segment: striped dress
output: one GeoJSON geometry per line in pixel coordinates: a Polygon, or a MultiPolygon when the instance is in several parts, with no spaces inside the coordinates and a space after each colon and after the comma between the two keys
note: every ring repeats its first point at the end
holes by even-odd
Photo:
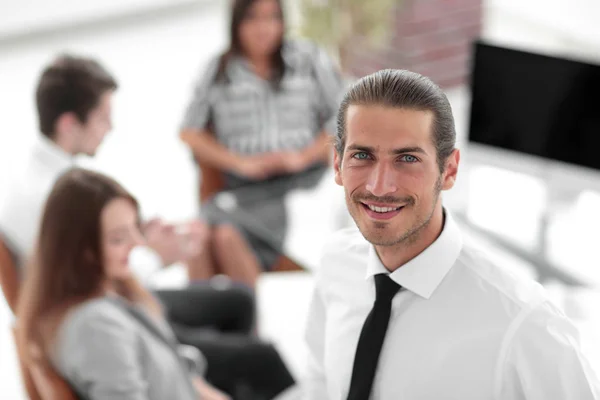
{"type": "MultiPolygon", "coordinates": [[[[226,80],[216,80],[220,57],[215,57],[201,75],[196,85],[182,125],[183,129],[203,130],[210,124],[218,141],[231,151],[243,155],[255,155],[268,152],[301,150],[311,145],[323,130],[333,135],[336,125],[336,116],[343,91],[343,82],[337,68],[325,51],[310,42],[289,40],[284,43],[282,54],[285,65],[285,72],[278,88],[255,74],[245,59],[240,56],[233,57],[225,67],[226,80]]],[[[320,164],[298,174],[273,178],[260,182],[252,181],[227,173],[225,192],[217,196],[202,208],[205,218],[213,224],[232,223],[242,231],[254,249],[264,268],[269,269],[281,253],[287,227],[284,203],[284,197],[289,191],[299,187],[309,187],[317,183],[325,167],[320,164]]]]}

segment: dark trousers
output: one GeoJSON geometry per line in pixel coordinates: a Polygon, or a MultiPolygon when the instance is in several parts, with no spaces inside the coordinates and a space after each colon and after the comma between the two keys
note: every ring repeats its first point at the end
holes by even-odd
{"type": "Polygon", "coordinates": [[[253,335],[255,315],[255,304],[254,297],[248,289],[237,287],[231,287],[224,289],[217,289],[207,284],[198,284],[179,290],[161,290],[154,292],[165,307],[169,321],[180,342],[198,348],[206,358],[208,366],[206,378],[213,385],[231,395],[236,400],[264,400],[271,399],[284,390],[294,384],[294,380],[277,351],[272,345],[261,341],[253,335]]]}

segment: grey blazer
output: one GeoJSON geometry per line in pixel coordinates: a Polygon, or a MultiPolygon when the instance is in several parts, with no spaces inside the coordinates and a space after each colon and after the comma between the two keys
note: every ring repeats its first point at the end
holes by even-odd
{"type": "Polygon", "coordinates": [[[132,306],[122,300],[106,297],[88,301],[78,306],[67,315],[58,330],[51,358],[56,368],[82,398],[90,400],[198,400],[199,396],[193,386],[188,368],[178,355],[176,349],[176,341],[166,322],[156,321],[140,308],[132,306]]]}

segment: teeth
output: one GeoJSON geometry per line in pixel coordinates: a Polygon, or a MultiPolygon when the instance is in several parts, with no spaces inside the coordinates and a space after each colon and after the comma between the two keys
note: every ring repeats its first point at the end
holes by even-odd
{"type": "Polygon", "coordinates": [[[401,207],[394,208],[388,207],[379,207],[371,205],[368,205],[368,206],[371,210],[376,212],[379,213],[386,213],[388,212],[395,211],[401,208],[401,207]]]}

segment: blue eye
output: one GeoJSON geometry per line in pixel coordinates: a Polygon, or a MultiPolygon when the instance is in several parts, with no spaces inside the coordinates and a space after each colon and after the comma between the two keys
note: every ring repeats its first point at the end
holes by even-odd
{"type": "Polygon", "coordinates": [[[359,152],[355,154],[354,153],[353,158],[360,160],[365,160],[369,158],[369,154],[365,152],[359,152]]]}
{"type": "Polygon", "coordinates": [[[415,156],[409,155],[403,155],[402,157],[401,155],[401,160],[408,163],[413,163],[418,162],[418,160],[415,156]]]}

